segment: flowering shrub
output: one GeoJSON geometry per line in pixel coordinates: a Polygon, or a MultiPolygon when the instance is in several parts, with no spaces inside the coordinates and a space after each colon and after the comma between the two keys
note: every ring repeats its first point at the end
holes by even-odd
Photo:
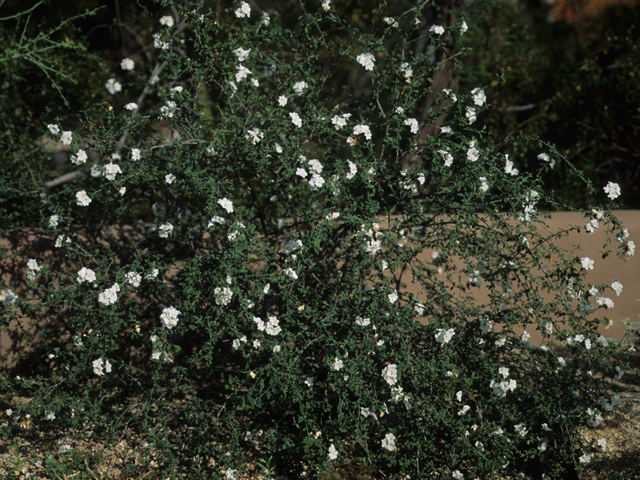
{"type": "MultiPolygon", "coordinates": [[[[466,24],[438,25],[428,22],[426,1],[388,22],[382,16],[369,34],[359,34],[327,1],[321,7],[303,2],[304,19],[296,32],[284,28],[281,17],[241,2],[217,19],[215,13],[174,4],[174,14],[158,18],[158,32],[146,39],[153,61],[148,66],[122,58],[121,70],[147,73],[143,85],[111,79],[105,87],[114,98],[99,119],[71,133],[62,118],[49,120],[46,138],[70,146],[72,179],[46,191],[39,224],[56,255],[47,261],[24,256],[26,285],[17,299],[11,284],[2,292],[5,322],[35,320],[38,335],[32,336],[28,378],[3,379],[3,391],[31,393],[35,401],[15,406],[7,429],[17,430],[20,419],[29,414],[36,431],[89,424],[94,432],[113,435],[133,427],[166,452],[161,478],[181,473],[193,478],[238,478],[247,473],[247,457],[270,458],[277,472],[311,477],[358,459],[390,479],[439,475],[461,479],[522,472],[561,478],[588,461],[598,446],[582,444],[576,432],[613,402],[604,379],[591,374],[597,365],[611,378],[623,364],[609,361],[617,352],[596,332],[603,319],[590,313],[606,306],[590,289],[620,291],[623,285],[587,285],[583,276],[598,263],[558,249],[537,213],[555,202],[540,191],[539,177],[519,174],[516,159],[479,147],[476,121],[486,107],[483,89],[456,93],[432,89],[431,79],[450,58],[430,62],[432,51],[445,51],[466,30],[466,24]],[[425,90],[445,103],[444,109],[420,115],[417,107],[425,90]],[[357,79],[338,87],[326,65],[345,64],[357,79]],[[521,327],[539,330],[543,343],[533,345],[521,327]]],[[[618,236],[617,255],[630,258],[635,248],[610,210],[603,207],[589,224],[618,236]]],[[[540,175],[562,158],[546,147],[538,170],[540,175]]],[[[612,199],[620,190],[610,184],[601,186],[612,199]]]]}

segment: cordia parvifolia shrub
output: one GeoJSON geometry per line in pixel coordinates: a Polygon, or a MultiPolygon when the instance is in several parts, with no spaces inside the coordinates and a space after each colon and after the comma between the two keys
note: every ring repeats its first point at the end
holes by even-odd
{"type": "MultiPolygon", "coordinates": [[[[32,323],[28,375],[2,378],[3,393],[34,397],[28,404],[12,403],[2,434],[80,429],[107,437],[132,428],[163,453],[157,478],[241,478],[250,471],[250,458],[290,478],[315,477],[355,462],[376,478],[498,478],[520,473],[533,478],[564,478],[587,465],[604,444],[585,444],[578,433],[616,403],[605,382],[625,366],[596,328],[607,320],[595,314],[614,305],[606,295],[622,285],[587,285],[583,276],[599,262],[558,248],[553,241],[566,232],[548,232],[538,211],[559,206],[541,190],[540,176],[564,158],[541,141],[537,175],[519,174],[516,160],[481,145],[484,132],[477,118],[486,107],[482,88],[469,92],[433,91],[432,80],[458,53],[437,56],[466,31],[462,20],[446,28],[425,23],[429,2],[420,1],[400,16],[384,19],[385,5],[379,5],[371,32],[358,32],[326,2],[301,2],[298,28],[284,29],[278,15],[241,2],[219,16],[191,2],[173,3],[148,41],[145,60],[123,59],[118,76],[106,84],[113,101],[99,106],[72,132],[62,119],[51,119],[45,136],[70,147],[69,181],[51,182],[40,202],[41,236],[55,253],[47,262],[18,250],[8,255],[22,260],[25,269],[3,291],[3,325],[32,323]],[[416,111],[427,91],[446,105],[419,122],[416,111]],[[333,68],[344,73],[354,82],[336,86],[332,81],[333,68]],[[539,331],[543,343],[533,346],[522,326],[539,331]],[[19,296],[14,291],[21,281],[27,284],[19,296]],[[435,125],[436,135],[418,133],[435,125]]],[[[605,228],[619,258],[631,257],[635,247],[610,209],[614,204],[585,212],[587,232],[605,228]]],[[[585,180],[585,188],[603,190],[615,201],[620,188],[585,180]]]]}

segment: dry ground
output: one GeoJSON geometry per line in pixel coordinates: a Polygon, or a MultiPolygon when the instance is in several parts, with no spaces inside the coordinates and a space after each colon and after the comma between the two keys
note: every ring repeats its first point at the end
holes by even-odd
{"type": "MultiPolygon", "coordinates": [[[[65,435],[30,438],[26,430],[23,438],[0,438],[0,479],[99,479],[163,479],[157,467],[162,461],[162,454],[156,451],[131,432],[124,432],[119,443],[113,446],[107,446],[98,438],[85,439],[86,435],[71,431],[65,435]]],[[[583,434],[587,440],[607,439],[606,452],[593,460],[593,468],[581,476],[580,480],[629,479],[640,479],[640,386],[624,385],[625,392],[619,393],[620,405],[604,415],[604,420],[599,427],[587,429],[583,434]]],[[[353,467],[327,474],[324,480],[376,480],[375,475],[353,467]]],[[[249,477],[237,477],[248,479],[269,478],[261,474],[258,466],[252,465],[253,475],[249,477]]]]}

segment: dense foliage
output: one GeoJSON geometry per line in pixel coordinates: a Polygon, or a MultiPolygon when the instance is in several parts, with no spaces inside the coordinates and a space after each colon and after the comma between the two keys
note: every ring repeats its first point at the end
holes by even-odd
{"type": "MultiPolygon", "coordinates": [[[[12,143],[29,127],[32,152],[8,143],[3,148],[16,158],[14,179],[3,186],[6,196],[20,190],[28,207],[2,217],[3,238],[15,244],[4,259],[16,272],[3,288],[2,326],[22,329],[16,339],[25,344],[16,373],[0,382],[3,393],[34,399],[27,404],[12,403],[2,435],[79,428],[111,439],[125,428],[134,429],[165,453],[156,478],[242,478],[252,457],[274,472],[314,478],[337,467],[356,463],[381,478],[417,478],[436,474],[457,479],[518,474],[564,478],[587,465],[603,444],[584,444],[577,432],[615,404],[605,379],[619,374],[618,352],[596,331],[618,285],[587,285],[583,275],[598,262],[558,248],[537,211],[558,204],[541,183],[563,158],[546,142],[527,158],[528,172],[519,172],[514,157],[480,145],[487,132],[476,126],[487,105],[483,89],[455,92],[431,87],[464,51],[453,48],[466,33],[467,23],[433,24],[433,5],[424,0],[390,18],[383,3],[370,11],[371,29],[359,31],[326,1],[296,4],[297,27],[287,28],[290,11],[263,11],[242,1],[222,13],[193,2],[163,2],[164,9],[145,12],[154,30],[139,30],[140,50],[120,59],[104,77],[104,65],[76,45],[73,53],[96,67],[85,82],[101,81],[99,93],[86,86],[96,102],[67,116],[38,104],[49,120],[34,125],[17,114],[8,127],[12,143]],[[420,109],[426,91],[441,109],[420,109]],[[543,341],[535,346],[524,328],[538,330],[543,341]],[[48,163],[54,150],[62,159],[56,172],[48,163]]],[[[584,212],[588,230],[607,229],[610,250],[623,260],[633,256],[635,246],[609,208],[593,205],[584,212]]],[[[594,179],[592,197],[619,198],[619,185],[594,179]]]]}

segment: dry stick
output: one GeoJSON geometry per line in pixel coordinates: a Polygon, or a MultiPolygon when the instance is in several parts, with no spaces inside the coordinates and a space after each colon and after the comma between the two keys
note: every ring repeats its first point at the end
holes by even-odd
{"type": "Polygon", "coordinates": [[[90,468],[86,459],[84,459],[85,471],[87,471],[91,476],[94,480],[98,480],[94,473],[90,468]]]}

